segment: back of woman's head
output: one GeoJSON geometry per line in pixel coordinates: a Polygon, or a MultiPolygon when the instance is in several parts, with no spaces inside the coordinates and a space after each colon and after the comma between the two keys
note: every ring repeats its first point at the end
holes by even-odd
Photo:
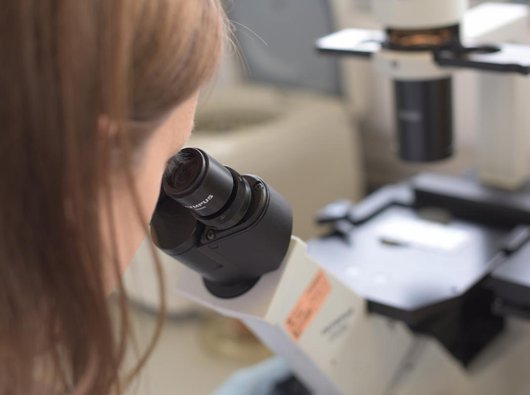
{"type": "Polygon", "coordinates": [[[118,374],[123,357],[128,332],[124,299],[121,304],[121,324],[114,328],[108,312],[105,258],[113,261],[118,272],[116,254],[104,258],[102,228],[102,205],[108,197],[111,178],[117,167],[130,174],[143,143],[169,112],[192,95],[214,70],[221,50],[224,31],[222,12],[217,0],[9,0],[3,2],[0,11],[0,214],[0,395],[26,395],[34,393],[46,382],[52,383],[56,393],[68,392],[104,395],[120,389],[118,374]]]}

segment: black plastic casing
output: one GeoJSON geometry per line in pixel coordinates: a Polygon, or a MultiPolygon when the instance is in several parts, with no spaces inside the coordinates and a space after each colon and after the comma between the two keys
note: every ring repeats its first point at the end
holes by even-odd
{"type": "Polygon", "coordinates": [[[190,211],[162,192],[151,222],[151,231],[155,244],[166,253],[200,274],[210,292],[219,298],[231,298],[239,296],[251,289],[263,275],[279,268],[287,253],[292,232],[292,208],[277,192],[270,188],[258,177],[246,175],[241,177],[240,183],[244,181],[250,186],[252,194],[250,205],[244,218],[236,225],[224,230],[215,229],[201,222],[190,211]]]}

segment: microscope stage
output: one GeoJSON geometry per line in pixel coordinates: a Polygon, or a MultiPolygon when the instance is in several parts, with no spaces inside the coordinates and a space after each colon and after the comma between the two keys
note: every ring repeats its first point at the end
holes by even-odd
{"type": "Polygon", "coordinates": [[[372,220],[352,230],[348,241],[338,237],[332,237],[313,240],[309,243],[308,252],[329,271],[370,302],[380,304],[403,314],[410,313],[457,298],[475,285],[489,273],[503,257],[498,254],[507,232],[455,219],[448,224],[436,223],[423,219],[412,209],[401,207],[389,207],[372,220]]]}

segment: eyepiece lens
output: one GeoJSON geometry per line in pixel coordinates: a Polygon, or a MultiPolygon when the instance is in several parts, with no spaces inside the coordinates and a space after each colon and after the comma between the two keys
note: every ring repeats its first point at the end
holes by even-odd
{"type": "Polygon", "coordinates": [[[233,175],[228,169],[199,149],[185,148],[170,160],[163,181],[163,187],[166,194],[199,216],[206,217],[214,215],[224,208],[230,200],[235,187],[233,175]]]}
{"type": "Polygon", "coordinates": [[[190,188],[199,178],[201,172],[204,168],[204,160],[198,151],[181,151],[173,158],[169,164],[166,172],[167,176],[167,181],[169,185],[174,193],[182,193],[190,188]]]}

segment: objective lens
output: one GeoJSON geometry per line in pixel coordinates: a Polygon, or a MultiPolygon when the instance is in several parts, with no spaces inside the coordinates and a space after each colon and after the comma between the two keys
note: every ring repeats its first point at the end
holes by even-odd
{"type": "Polygon", "coordinates": [[[201,173],[205,171],[205,162],[202,156],[187,152],[180,152],[170,163],[168,169],[168,176],[170,177],[168,185],[170,185],[174,192],[175,193],[185,194],[185,192],[191,188],[194,183],[200,180],[201,173]]]}
{"type": "Polygon", "coordinates": [[[174,157],[169,162],[163,182],[163,187],[166,194],[200,217],[207,217],[215,215],[223,209],[230,200],[234,190],[234,179],[231,172],[225,167],[202,151],[194,148],[185,148],[174,157]]]}
{"type": "Polygon", "coordinates": [[[415,162],[430,162],[443,160],[452,156],[453,150],[453,121],[452,98],[452,87],[450,77],[437,80],[415,81],[395,81],[396,114],[399,136],[400,156],[404,161],[415,162]]]}
{"type": "Polygon", "coordinates": [[[250,175],[241,175],[231,168],[227,168],[199,149],[187,148],[171,159],[163,179],[163,189],[151,222],[151,230],[155,244],[165,252],[201,275],[209,292],[219,298],[235,298],[250,290],[264,274],[278,269],[284,260],[290,244],[292,228],[292,211],[288,203],[262,180],[258,177],[250,175]]]}
{"type": "MultiPolygon", "coordinates": [[[[452,97],[452,81],[450,77],[443,77],[438,78],[429,78],[414,80],[396,80],[394,84],[396,115],[399,138],[399,151],[401,159],[410,162],[430,162],[443,160],[452,156],[453,150],[453,120],[452,97]]],[[[386,49],[403,52],[412,51],[432,51],[444,48],[461,48],[460,33],[460,25],[454,25],[445,27],[425,29],[387,29],[387,41],[383,44],[386,49]]]]}

